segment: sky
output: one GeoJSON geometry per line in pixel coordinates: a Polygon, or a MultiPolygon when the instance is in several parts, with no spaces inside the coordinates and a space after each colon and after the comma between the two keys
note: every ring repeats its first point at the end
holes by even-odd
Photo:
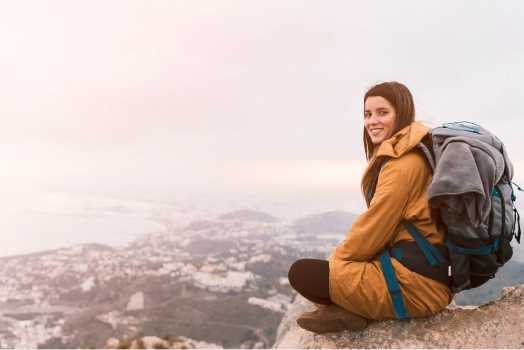
{"type": "Polygon", "coordinates": [[[0,5],[0,188],[15,197],[18,191],[42,190],[99,193],[130,190],[179,190],[212,193],[219,190],[240,191],[247,189],[314,191],[357,190],[365,162],[362,143],[363,95],[376,82],[396,80],[406,85],[414,95],[418,119],[438,125],[445,122],[467,120],[484,126],[503,139],[516,169],[515,179],[524,183],[524,99],[521,92],[524,79],[523,1],[452,1],[182,1],[3,1],[0,5]]]}

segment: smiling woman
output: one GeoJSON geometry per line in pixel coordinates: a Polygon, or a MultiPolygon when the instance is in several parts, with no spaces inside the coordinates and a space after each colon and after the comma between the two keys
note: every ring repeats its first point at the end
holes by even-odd
{"type": "Polygon", "coordinates": [[[437,213],[429,207],[427,192],[433,175],[424,157],[415,150],[416,145],[424,139],[430,129],[419,122],[415,122],[415,110],[412,95],[404,85],[396,82],[377,84],[364,95],[364,144],[368,165],[362,178],[361,186],[368,208],[352,225],[344,241],[338,245],[327,260],[303,259],[296,261],[289,270],[289,283],[302,295],[314,303],[323,304],[316,311],[300,313],[297,322],[302,328],[317,333],[335,332],[345,330],[355,331],[367,327],[367,319],[384,319],[428,316],[437,313],[450,303],[454,295],[445,281],[435,277],[432,271],[423,271],[405,266],[407,255],[401,262],[384,255],[377,256],[387,247],[401,247],[416,257],[418,267],[418,250],[405,225],[413,224],[439,251],[444,249],[444,229],[437,222],[437,213]],[[397,285],[393,287],[382,271],[395,275],[398,279],[397,285]],[[392,303],[393,296],[403,298],[403,309],[398,308],[398,298],[392,303]]]}

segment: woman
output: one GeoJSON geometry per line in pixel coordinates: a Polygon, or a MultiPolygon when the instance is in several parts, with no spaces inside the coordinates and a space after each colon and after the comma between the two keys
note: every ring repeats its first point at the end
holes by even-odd
{"type": "MultiPolygon", "coordinates": [[[[362,178],[361,188],[369,208],[357,218],[343,242],[339,244],[327,260],[302,259],[294,263],[289,270],[289,282],[299,293],[317,305],[322,304],[317,310],[300,314],[296,322],[303,328],[316,333],[335,332],[345,330],[359,330],[367,327],[367,319],[393,319],[396,315],[378,256],[385,248],[414,241],[402,222],[406,220],[412,224],[434,245],[444,245],[444,230],[437,222],[437,214],[428,204],[427,191],[432,178],[431,170],[424,156],[415,150],[416,146],[427,134],[429,128],[415,121],[415,110],[412,95],[404,85],[396,82],[386,82],[372,87],[364,96],[364,144],[368,165],[362,178]]],[[[409,318],[429,316],[443,310],[452,300],[454,295],[446,284],[414,272],[395,259],[391,260],[409,318]]]]}

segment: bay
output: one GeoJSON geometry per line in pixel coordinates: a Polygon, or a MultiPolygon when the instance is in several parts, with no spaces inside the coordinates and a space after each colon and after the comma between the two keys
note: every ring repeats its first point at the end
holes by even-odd
{"type": "Polygon", "coordinates": [[[3,196],[0,208],[0,256],[8,256],[24,254],[53,249],[57,249],[79,244],[92,243],[98,243],[116,247],[131,242],[137,237],[147,233],[164,231],[166,227],[153,219],[152,212],[154,205],[150,203],[92,196],[75,195],[45,192],[21,192],[11,193],[11,197],[3,196]]]}

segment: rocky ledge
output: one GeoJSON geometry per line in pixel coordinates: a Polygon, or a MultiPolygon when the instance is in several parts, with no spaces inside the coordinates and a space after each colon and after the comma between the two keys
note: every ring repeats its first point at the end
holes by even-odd
{"type": "Polygon", "coordinates": [[[299,328],[296,323],[297,316],[300,312],[313,310],[311,303],[300,296],[296,298],[294,304],[286,313],[278,329],[277,340],[273,348],[282,349],[329,349],[352,348],[460,348],[524,348],[524,284],[516,287],[507,287],[502,289],[502,294],[500,298],[477,307],[449,307],[435,315],[423,318],[402,320],[370,321],[369,326],[364,330],[356,332],[343,332],[318,335],[299,328]]]}
{"type": "Polygon", "coordinates": [[[223,349],[222,347],[215,344],[201,341],[197,341],[183,336],[180,336],[174,339],[168,339],[168,340],[154,336],[146,336],[130,342],[126,340],[119,340],[115,338],[109,338],[104,349],[223,349]]]}

